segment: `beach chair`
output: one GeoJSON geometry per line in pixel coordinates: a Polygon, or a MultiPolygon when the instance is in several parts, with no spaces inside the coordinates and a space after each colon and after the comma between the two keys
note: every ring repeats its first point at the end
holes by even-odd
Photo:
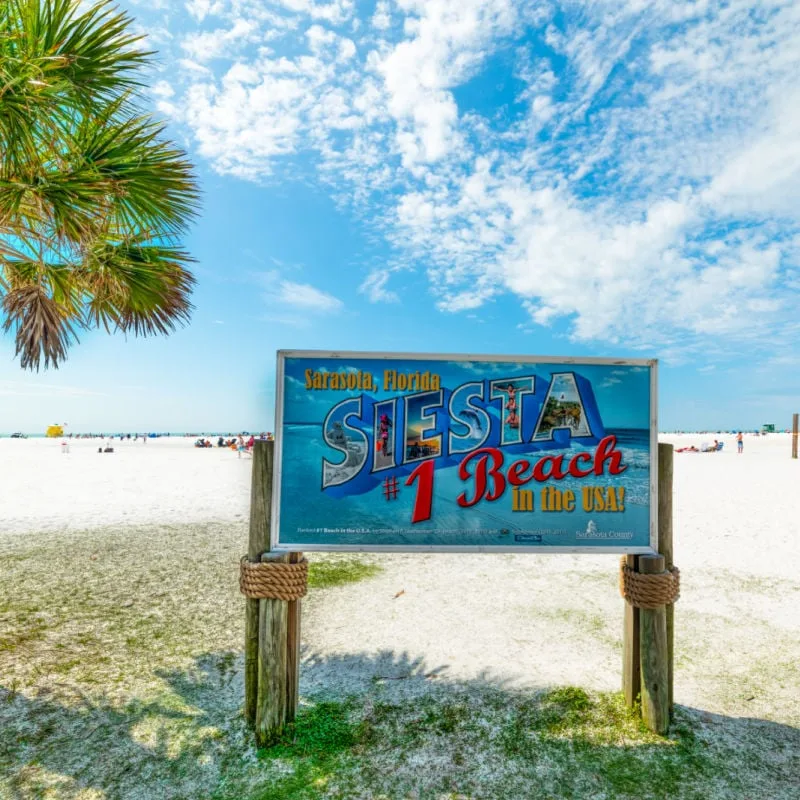
{"type": "Polygon", "coordinates": [[[724,444],[725,443],[721,441],[717,443],[716,451],[721,451],[723,448],[724,444]]]}

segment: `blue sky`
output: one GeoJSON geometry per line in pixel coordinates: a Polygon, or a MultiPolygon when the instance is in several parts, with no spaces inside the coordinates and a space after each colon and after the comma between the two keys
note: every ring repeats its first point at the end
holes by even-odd
{"type": "Polygon", "coordinates": [[[661,428],[753,427],[771,421],[784,428],[800,405],[800,85],[800,5],[790,0],[712,2],[673,0],[526,3],[513,0],[411,0],[368,2],[293,0],[124,0],[160,57],[148,78],[151,102],[196,162],[205,197],[203,214],[186,242],[198,262],[192,326],[166,339],[140,340],[86,333],[61,369],[31,376],[17,368],[10,339],[0,339],[0,430],[41,431],[52,421],[68,422],[73,430],[272,428],[275,349],[298,348],[659,357],[661,428]]]}

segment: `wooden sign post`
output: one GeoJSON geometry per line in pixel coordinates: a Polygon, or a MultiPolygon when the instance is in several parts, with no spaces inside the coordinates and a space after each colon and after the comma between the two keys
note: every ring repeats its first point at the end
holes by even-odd
{"type": "MultiPolygon", "coordinates": [[[[655,606],[639,607],[626,601],[624,614],[623,653],[623,691],[626,705],[633,707],[640,700],[643,720],[649,729],[661,735],[667,732],[673,711],[674,695],[674,603],[655,606]]],[[[673,569],[673,526],[672,509],[673,445],[658,444],[658,555],[626,556],[626,567],[634,573],[646,575],[664,575],[673,569]]]]}
{"type": "MultiPolygon", "coordinates": [[[[670,714],[669,703],[670,690],[669,681],[669,652],[667,642],[666,607],[662,606],[655,608],[640,608],[640,663],[641,685],[641,709],[643,721],[651,731],[664,735],[669,727],[670,714]]],[[[660,555],[643,555],[639,557],[639,573],[644,574],[664,574],[664,556],[660,555]]]]}
{"type": "MultiPolygon", "coordinates": [[[[664,558],[664,569],[670,572],[674,567],[673,536],[673,459],[674,445],[658,443],[658,551],[664,558]]],[[[666,624],[668,668],[668,704],[669,718],[672,718],[674,702],[674,603],[665,605],[666,617],[666,624]]]]}
{"type": "Polygon", "coordinates": [[[792,458],[797,460],[798,456],[798,436],[799,434],[798,427],[800,415],[796,413],[793,416],[792,443],[792,458]]]}
{"type": "MultiPolygon", "coordinates": [[[[255,599],[248,597],[246,601],[245,640],[245,717],[249,725],[255,729],[257,742],[261,747],[272,743],[281,733],[285,725],[295,719],[298,700],[301,602],[267,598],[255,599]]],[[[247,559],[251,562],[299,563],[303,553],[278,554],[270,553],[270,534],[274,456],[274,441],[256,441],[253,450],[253,462],[249,540],[247,559]]]]}

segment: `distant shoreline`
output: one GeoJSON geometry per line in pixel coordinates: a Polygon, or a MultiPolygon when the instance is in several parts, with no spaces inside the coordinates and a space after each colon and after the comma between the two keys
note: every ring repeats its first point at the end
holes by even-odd
{"type": "MultiPolygon", "coordinates": [[[[219,431],[167,432],[148,431],[143,433],[134,431],[108,432],[99,433],[67,431],[63,436],[54,438],[118,438],[122,436],[158,438],[221,437],[237,436],[241,434],[258,436],[264,433],[272,432],[271,428],[263,429],[249,429],[245,430],[231,429],[219,431]]],[[[738,429],[689,431],[659,430],[658,435],[675,436],[682,435],[691,436],[736,435],[739,431],[747,435],[762,435],[761,431],[743,428],[738,429]]],[[[24,438],[31,439],[47,438],[46,433],[32,433],[20,432],[24,438]]],[[[766,435],[791,434],[789,429],[775,431],[766,435]]],[[[10,439],[15,432],[0,433],[0,439],[10,439]]]]}
{"type": "MultiPolygon", "coordinates": [[[[232,429],[221,431],[173,432],[159,432],[153,431],[139,432],[135,431],[105,432],[98,433],[67,431],[61,436],[52,438],[102,438],[118,438],[122,436],[158,438],[171,438],[237,436],[241,434],[258,436],[262,433],[271,432],[271,429],[259,429],[245,430],[232,429]]],[[[24,438],[34,439],[47,438],[46,433],[32,433],[20,432],[24,438]]],[[[15,432],[9,433],[0,433],[0,439],[12,438],[15,432]]]]}

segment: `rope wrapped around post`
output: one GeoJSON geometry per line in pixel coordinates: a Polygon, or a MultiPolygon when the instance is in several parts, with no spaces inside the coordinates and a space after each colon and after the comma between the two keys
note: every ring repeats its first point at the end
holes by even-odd
{"type": "Polygon", "coordinates": [[[678,568],[674,567],[660,574],[643,574],[635,571],[627,565],[626,557],[622,556],[620,563],[619,585],[621,597],[636,608],[653,609],[675,603],[680,596],[680,572],[678,568]]]}
{"type": "Polygon", "coordinates": [[[296,563],[250,562],[245,555],[240,562],[240,592],[251,599],[272,599],[288,601],[297,601],[306,595],[308,578],[308,561],[304,558],[296,563]]]}

